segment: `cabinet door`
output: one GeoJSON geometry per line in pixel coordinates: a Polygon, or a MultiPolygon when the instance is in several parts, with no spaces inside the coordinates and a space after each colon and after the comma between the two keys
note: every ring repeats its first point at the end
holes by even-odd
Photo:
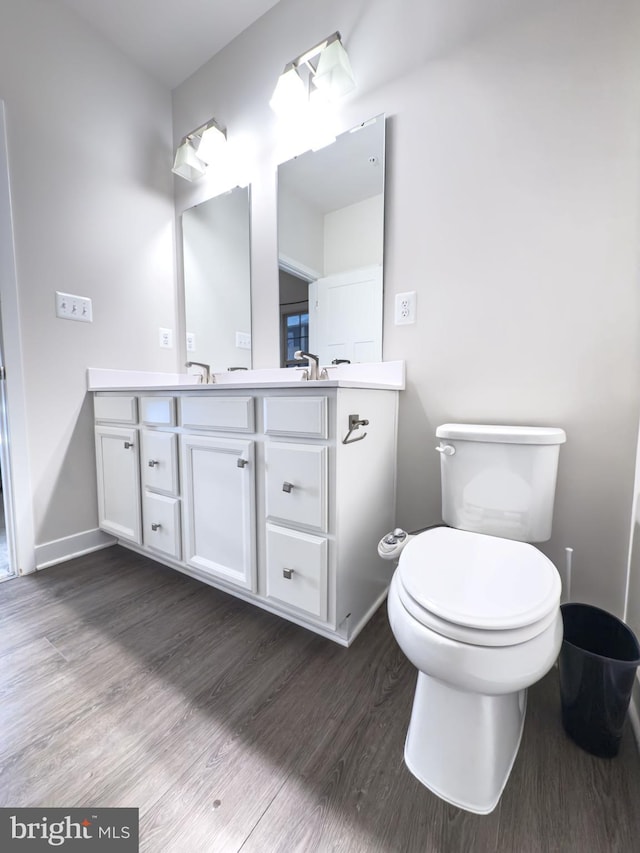
{"type": "Polygon", "coordinates": [[[141,522],[138,431],[132,428],[98,427],[95,429],[96,443],[99,521],[100,528],[118,537],[141,544],[141,522]]]}
{"type": "Polygon", "coordinates": [[[210,436],[182,435],[181,450],[183,497],[184,560],[188,565],[240,587],[255,591],[256,583],[254,442],[245,440],[225,439],[210,436]]]}
{"type": "Polygon", "coordinates": [[[142,486],[161,493],[174,496],[178,494],[177,435],[170,433],[157,432],[152,430],[143,430],[141,436],[142,441],[141,472],[142,486]]]}
{"type": "Polygon", "coordinates": [[[265,448],[266,470],[266,511],[269,519],[308,526],[321,531],[327,531],[327,448],[323,446],[281,443],[268,443],[265,448]]]}

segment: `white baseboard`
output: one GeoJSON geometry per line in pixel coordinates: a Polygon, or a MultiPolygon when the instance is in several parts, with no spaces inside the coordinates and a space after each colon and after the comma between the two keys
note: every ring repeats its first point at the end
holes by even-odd
{"type": "Polygon", "coordinates": [[[40,570],[82,555],[111,546],[117,542],[116,538],[98,529],[93,529],[35,546],[36,570],[40,570]]]}

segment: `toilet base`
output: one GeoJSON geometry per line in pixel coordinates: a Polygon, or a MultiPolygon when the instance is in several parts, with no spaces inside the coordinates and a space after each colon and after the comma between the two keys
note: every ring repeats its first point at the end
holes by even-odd
{"type": "Polygon", "coordinates": [[[413,775],[430,790],[444,800],[460,808],[479,814],[488,814],[496,807],[508,779],[520,745],[526,710],[526,689],[509,694],[487,695],[461,691],[443,682],[419,672],[409,729],[406,738],[404,756],[406,765],[413,775]]]}

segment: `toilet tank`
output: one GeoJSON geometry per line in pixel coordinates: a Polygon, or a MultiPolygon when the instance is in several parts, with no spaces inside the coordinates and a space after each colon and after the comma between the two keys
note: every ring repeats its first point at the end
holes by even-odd
{"type": "Polygon", "coordinates": [[[452,527],[531,543],[549,540],[551,533],[560,443],[566,442],[565,432],[559,428],[462,424],[445,424],[436,429],[441,460],[443,521],[452,527]]]}

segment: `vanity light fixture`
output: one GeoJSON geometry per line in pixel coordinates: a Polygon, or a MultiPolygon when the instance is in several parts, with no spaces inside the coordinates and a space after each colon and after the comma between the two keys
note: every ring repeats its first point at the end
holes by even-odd
{"type": "Polygon", "coordinates": [[[350,62],[338,31],[331,35],[287,64],[279,78],[270,103],[271,108],[279,115],[288,115],[305,106],[310,99],[321,96],[328,100],[334,100],[351,92],[356,85],[350,62]]]}
{"type": "Polygon", "coordinates": [[[217,155],[226,143],[226,130],[219,126],[215,119],[211,119],[205,124],[185,136],[181,141],[177,149],[173,166],[172,172],[189,181],[197,180],[205,175],[207,166],[214,162],[217,155]]]}

